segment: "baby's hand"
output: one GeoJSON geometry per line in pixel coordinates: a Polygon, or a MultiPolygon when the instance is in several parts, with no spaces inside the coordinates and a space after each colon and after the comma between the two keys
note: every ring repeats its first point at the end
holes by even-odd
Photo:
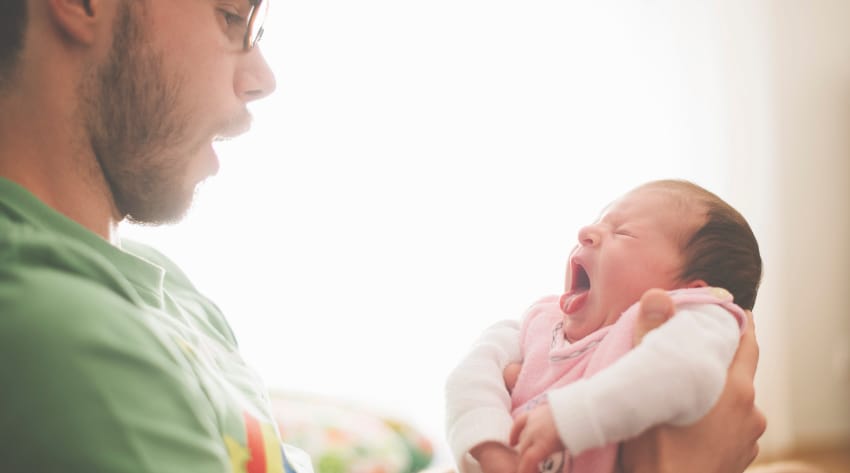
{"type": "Polygon", "coordinates": [[[472,449],[470,453],[478,462],[483,473],[517,473],[518,456],[516,451],[506,445],[496,442],[487,442],[472,449]]]}
{"type": "Polygon", "coordinates": [[[503,372],[503,378],[508,392],[512,392],[516,384],[521,368],[521,363],[511,363],[506,366],[503,372]]]}
{"type": "Polygon", "coordinates": [[[515,446],[519,454],[519,464],[518,473],[537,473],[538,465],[550,455],[564,450],[564,446],[561,441],[555,425],[549,404],[544,404],[536,407],[529,412],[522,413],[515,421],[510,436],[511,445],[515,446]]]}

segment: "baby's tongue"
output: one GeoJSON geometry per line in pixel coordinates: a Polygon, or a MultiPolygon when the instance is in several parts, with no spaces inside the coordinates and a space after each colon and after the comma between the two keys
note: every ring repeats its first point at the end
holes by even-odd
{"type": "Polygon", "coordinates": [[[569,314],[574,307],[572,307],[577,295],[577,291],[571,291],[564,294],[560,297],[559,305],[561,309],[565,314],[569,314]]]}

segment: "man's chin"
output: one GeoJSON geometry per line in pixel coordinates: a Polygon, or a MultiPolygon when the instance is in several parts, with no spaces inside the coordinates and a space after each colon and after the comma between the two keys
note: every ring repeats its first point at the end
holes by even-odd
{"type": "Polygon", "coordinates": [[[195,190],[193,189],[189,192],[185,192],[180,195],[171,195],[161,194],[143,202],[139,202],[130,209],[125,209],[125,219],[129,222],[134,224],[150,226],[155,226],[176,224],[184,219],[188,214],[194,200],[195,190]]]}

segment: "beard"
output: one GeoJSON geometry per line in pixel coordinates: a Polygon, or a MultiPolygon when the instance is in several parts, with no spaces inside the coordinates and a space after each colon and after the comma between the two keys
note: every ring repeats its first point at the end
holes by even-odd
{"type": "Polygon", "coordinates": [[[178,107],[185,85],[181,78],[166,75],[161,54],[149,47],[141,17],[145,14],[136,0],[122,1],[114,26],[114,40],[108,58],[81,87],[85,126],[93,152],[119,214],[133,222],[153,225],[176,222],[184,216],[192,204],[196,184],[187,182],[191,147],[186,125],[192,121],[178,107]]]}

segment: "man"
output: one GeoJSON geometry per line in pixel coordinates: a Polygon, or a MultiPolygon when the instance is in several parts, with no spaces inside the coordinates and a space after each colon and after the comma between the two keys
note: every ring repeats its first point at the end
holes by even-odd
{"type": "MultiPolygon", "coordinates": [[[[3,0],[0,4],[0,342],[0,471],[160,472],[263,472],[310,471],[309,461],[295,449],[282,445],[270,412],[265,387],[241,359],[226,320],[214,304],[198,292],[176,265],[153,249],[121,240],[116,229],[122,219],[154,224],[179,220],[188,208],[197,184],[217,171],[218,163],[211,144],[215,139],[239,134],[248,128],[247,103],[272,93],[275,80],[256,46],[268,0],[3,0]]],[[[757,356],[753,339],[741,360],[733,365],[725,398],[708,420],[686,430],[660,429],[634,442],[625,456],[630,471],[663,471],[662,465],[675,469],[702,457],[706,471],[738,471],[752,459],[756,440],[765,427],[749,396],[757,356]],[[740,435],[729,436],[728,426],[740,426],[740,435]]],[[[665,320],[644,317],[647,329],[665,320]]]]}

